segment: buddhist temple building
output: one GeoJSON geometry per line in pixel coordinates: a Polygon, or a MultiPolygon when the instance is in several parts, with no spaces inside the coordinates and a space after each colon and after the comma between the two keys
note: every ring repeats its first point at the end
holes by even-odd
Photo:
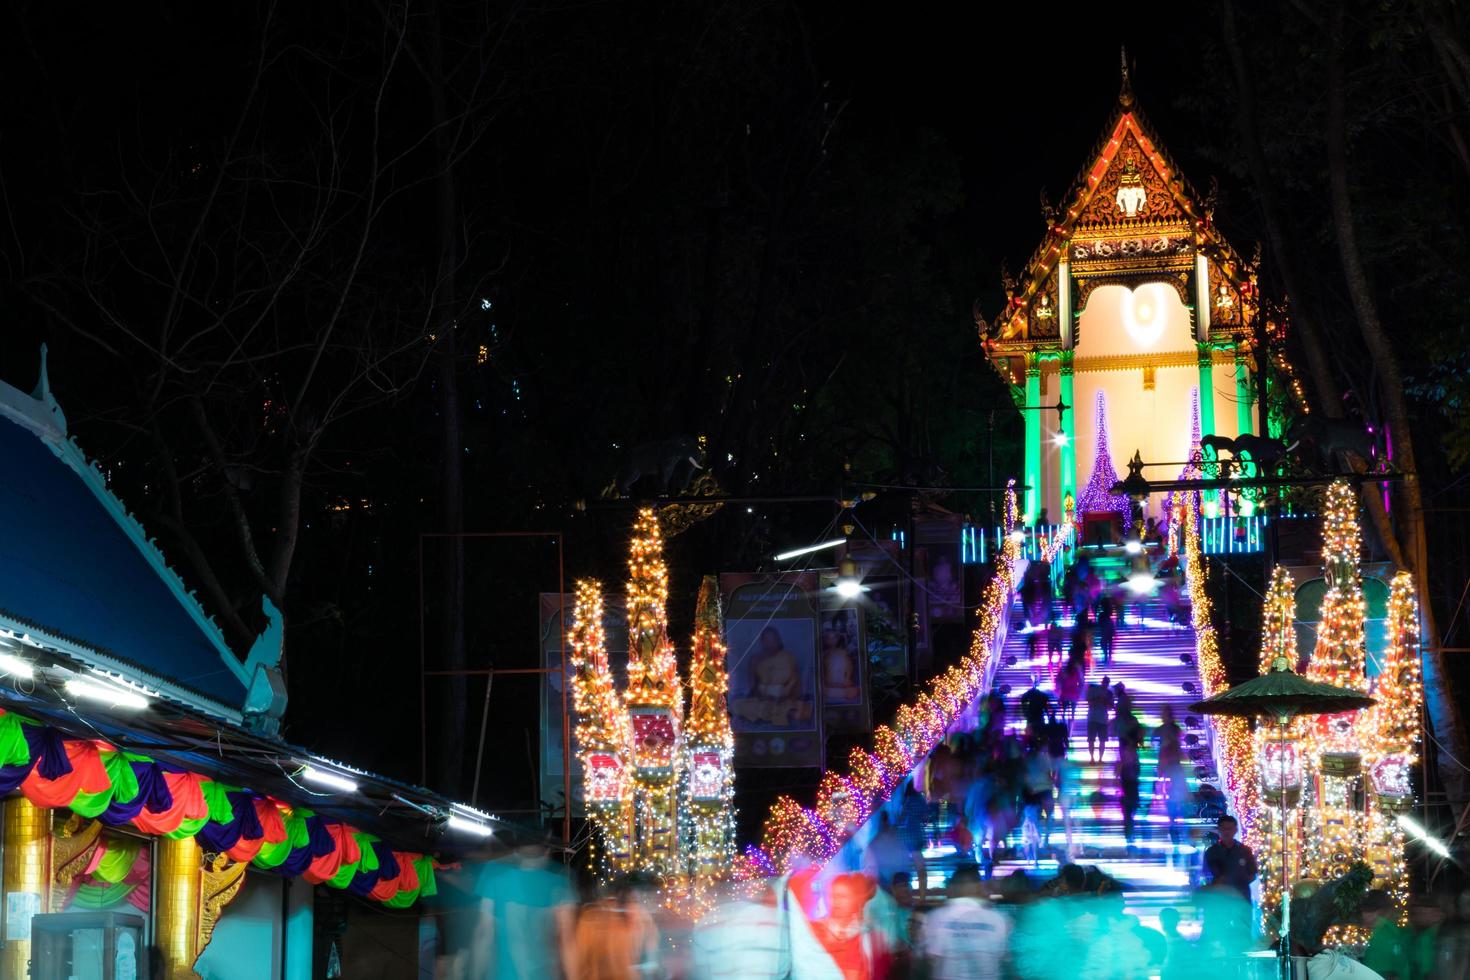
{"type": "MultiPolygon", "coordinates": [[[[1035,523],[1044,507],[1053,523],[1061,519],[1068,496],[1076,501],[1079,525],[1102,512],[1126,509],[1126,501],[1106,493],[1136,451],[1149,464],[1183,464],[1200,435],[1259,433],[1251,336],[1257,309],[1254,270],[1214,227],[1212,200],[1195,193],[1137,107],[1125,70],[1123,86],[1100,141],[1060,206],[1046,209],[1047,233],[1017,279],[1006,281],[1007,305],[992,321],[978,323],[990,361],[1012,388],[1025,421],[1022,520],[1035,523]],[[1069,407],[1060,420],[1052,409],[1060,401],[1069,407]]],[[[1148,479],[1173,479],[1182,466],[1145,471],[1148,479]]]]}
{"type": "Polygon", "coordinates": [[[416,975],[420,898],[434,894],[436,868],[489,838],[494,820],[429,792],[315,757],[278,736],[286,695],[279,668],[283,631],[280,612],[264,602],[264,631],[241,658],[75,441],[46,379],[43,355],[40,383],[32,395],[0,383],[0,526],[0,818],[4,871],[0,879],[0,978],[210,977],[267,980],[351,974],[353,922],[370,910],[372,941],[358,944],[364,954],[401,953],[404,971],[373,975],[416,975]]]}

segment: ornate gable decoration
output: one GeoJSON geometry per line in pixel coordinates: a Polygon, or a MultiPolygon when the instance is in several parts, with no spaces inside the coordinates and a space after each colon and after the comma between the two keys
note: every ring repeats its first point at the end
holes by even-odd
{"type": "Polygon", "coordinates": [[[1121,118],[1104,154],[1089,174],[1091,196],[1078,218],[1078,225],[1107,224],[1123,221],[1179,221],[1186,217],[1173,190],[1169,187],[1167,170],[1161,174],[1162,158],[1145,146],[1133,123],[1131,112],[1121,118]]]}
{"type": "Polygon", "coordinates": [[[1197,253],[1209,260],[1213,323],[1227,328],[1242,323],[1241,305],[1251,291],[1248,268],[1211,222],[1211,198],[1199,199],[1183,179],[1135,104],[1125,71],[1124,86],[1110,123],[1087,168],[1078,176],[1061,209],[1045,206],[1049,232],[1016,281],[1007,281],[1007,307],[989,324],[977,315],[976,323],[992,355],[1069,347],[1073,332],[1061,317],[1080,313],[1095,278],[1119,275],[1169,282],[1192,304],[1188,283],[1197,253]],[[1071,303],[1063,303],[1058,273],[1063,260],[1071,262],[1069,280],[1077,281],[1071,303]]]}

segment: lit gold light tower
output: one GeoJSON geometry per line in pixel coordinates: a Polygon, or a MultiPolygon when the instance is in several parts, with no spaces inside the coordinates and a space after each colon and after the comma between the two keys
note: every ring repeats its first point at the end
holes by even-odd
{"type": "Polygon", "coordinates": [[[674,650],[667,633],[666,605],[668,594],[667,569],[663,559],[663,541],[656,510],[647,507],[640,510],[634,528],[630,554],[627,605],[629,644],[628,684],[625,697],[633,742],[633,774],[636,820],[635,867],[664,879],[678,870],[677,789],[682,761],[678,752],[681,732],[683,696],[674,650]]]}
{"type": "MultiPolygon", "coordinates": [[[[1258,850],[1261,856],[1262,909],[1269,913],[1279,906],[1282,881],[1301,878],[1301,822],[1292,815],[1302,795],[1302,754],[1300,742],[1308,722],[1295,717],[1284,733],[1262,724],[1254,732],[1254,749],[1260,770],[1262,804],[1256,819],[1258,850]],[[1283,861],[1289,863],[1284,876],[1281,867],[1283,861]]],[[[1295,582],[1289,571],[1278,565],[1273,570],[1263,605],[1262,646],[1259,670],[1264,676],[1280,657],[1293,666],[1297,663],[1295,628],[1295,582]]]]}
{"type": "Polygon", "coordinates": [[[572,636],[577,741],[590,817],[602,840],[601,869],[604,875],[638,871],[658,877],[668,894],[683,894],[691,876],[698,894],[729,869],[733,836],[733,741],[726,703],[727,681],[718,588],[713,576],[705,578],[700,594],[689,679],[691,705],[688,725],[684,717],[684,690],[667,628],[667,571],[658,516],[651,507],[638,513],[631,544],[627,605],[629,647],[626,691],[619,697],[607,661],[600,585],[590,581],[578,582],[572,636]]]}
{"type": "Polygon", "coordinates": [[[600,584],[592,580],[578,581],[570,641],[573,668],[572,689],[577,720],[575,732],[584,774],[584,794],[590,819],[598,832],[595,836],[603,850],[597,861],[604,875],[626,872],[632,863],[633,815],[632,783],[627,769],[632,747],[626,713],[613,681],[608,661],[603,621],[604,610],[600,584]]]}
{"type": "MultiPolygon", "coordinates": [[[[1366,692],[1365,605],[1358,568],[1361,541],[1355,493],[1341,481],[1328,487],[1324,506],[1322,558],[1327,589],[1323,596],[1315,646],[1306,672],[1309,679],[1366,692]]],[[[1320,717],[1312,728],[1307,764],[1316,777],[1314,806],[1308,810],[1307,845],[1307,873],[1325,880],[1341,875],[1363,854],[1364,817],[1352,802],[1362,774],[1363,748],[1368,742],[1368,725],[1354,713],[1320,717]]]]}
{"type": "Polygon", "coordinates": [[[723,639],[723,620],[716,577],[706,575],[700,588],[689,673],[690,705],[684,736],[684,752],[687,777],[686,834],[690,849],[690,867],[696,896],[705,894],[709,882],[725,874],[733,857],[734,824],[733,803],[733,736],[727,706],[726,648],[723,639]]]}

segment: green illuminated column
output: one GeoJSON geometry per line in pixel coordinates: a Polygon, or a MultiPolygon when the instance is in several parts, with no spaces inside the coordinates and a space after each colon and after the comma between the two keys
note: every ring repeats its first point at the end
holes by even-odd
{"type": "Polygon", "coordinates": [[[1077,408],[1074,393],[1073,351],[1065,351],[1061,353],[1059,398],[1069,407],[1062,421],[1061,430],[1064,438],[1059,457],[1060,492],[1059,501],[1062,505],[1052,519],[1059,522],[1063,518],[1065,501],[1068,495],[1072,495],[1075,501],[1076,490],[1075,421],[1077,408]]]}
{"type": "Polygon", "coordinates": [[[1029,524],[1035,520],[1039,512],[1041,477],[1040,469],[1041,455],[1040,370],[1039,360],[1035,354],[1028,354],[1026,359],[1023,415],[1025,424],[1024,481],[1028,488],[1025,493],[1024,523],[1029,524]]]}
{"type": "Polygon", "coordinates": [[[1247,363],[1243,351],[1237,347],[1235,354],[1235,376],[1238,432],[1244,434],[1253,433],[1252,404],[1254,393],[1247,367],[1247,363]]]}
{"type": "Polygon", "coordinates": [[[1198,358],[1201,436],[1215,434],[1214,390],[1212,372],[1212,352],[1207,344],[1197,344],[1198,358]]]}
{"type": "MultiPolygon", "coordinates": [[[[1215,422],[1212,351],[1207,344],[1197,344],[1198,361],[1201,437],[1216,434],[1215,422]]],[[[1207,516],[1214,516],[1218,511],[1218,496],[1216,491],[1209,490],[1202,493],[1202,508],[1207,516]]],[[[1214,459],[1214,453],[1207,450],[1204,454],[1206,460],[1214,459]]]]}

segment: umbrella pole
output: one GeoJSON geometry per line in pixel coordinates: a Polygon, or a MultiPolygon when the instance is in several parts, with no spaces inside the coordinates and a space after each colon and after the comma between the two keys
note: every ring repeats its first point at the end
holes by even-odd
{"type": "MultiPolygon", "coordinates": [[[[1281,916],[1282,924],[1280,942],[1280,977],[1284,980],[1292,980],[1290,930],[1290,903],[1288,887],[1289,841],[1286,821],[1287,817],[1286,796],[1286,774],[1284,766],[1278,761],[1280,797],[1279,804],[1280,812],[1282,845],[1281,858],[1281,872],[1282,886],[1281,891],[1282,911],[1281,916]]],[[[1278,760],[1283,760],[1286,740],[1286,725],[1278,719],[1277,732],[1282,754],[1278,754],[1278,760]]]]}

